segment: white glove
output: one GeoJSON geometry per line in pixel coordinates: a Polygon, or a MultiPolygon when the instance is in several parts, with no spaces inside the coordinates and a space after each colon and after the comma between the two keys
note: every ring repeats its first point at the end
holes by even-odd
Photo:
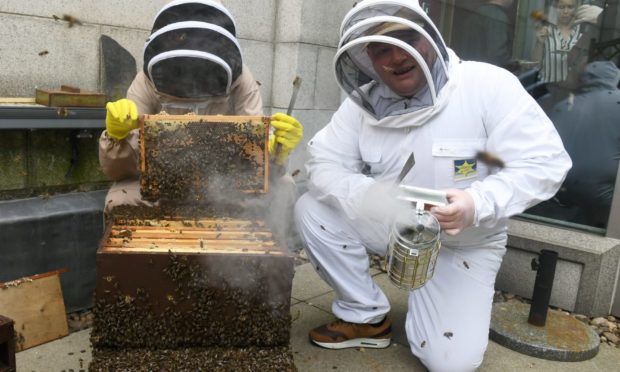
{"type": "Polygon", "coordinates": [[[577,9],[573,23],[575,24],[584,23],[597,24],[599,15],[601,14],[603,9],[595,5],[590,5],[584,4],[586,5],[582,5],[577,9]]]}
{"type": "Polygon", "coordinates": [[[444,206],[434,207],[430,210],[431,214],[435,216],[440,224],[441,228],[449,235],[455,235],[459,233],[464,229],[472,225],[474,221],[475,211],[475,206],[473,198],[468,192],[458,189],[447,189],[446,192],[449,204],[444,206]]]}

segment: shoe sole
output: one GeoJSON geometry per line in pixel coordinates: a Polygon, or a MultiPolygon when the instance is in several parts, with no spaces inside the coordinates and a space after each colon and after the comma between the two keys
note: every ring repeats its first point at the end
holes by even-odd
{"type": "Polygon", "coordinates": [[[333,349],[355,348],[359,347],[370,348],[375,348],[379,349],[386,348],[390,345],[391,339],[383,339],[361,338],[350,340],[336,343],[330,342],[328,343],[312,340],[313,343],[324,348],[333,349]]]}

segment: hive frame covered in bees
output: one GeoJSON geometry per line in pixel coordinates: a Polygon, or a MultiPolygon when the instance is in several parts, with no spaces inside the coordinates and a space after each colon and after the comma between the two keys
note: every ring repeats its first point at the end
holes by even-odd
{"type": "Polygon", "coordinates": [[[198,202],[206,202],[213,191],[232,190],[248,193],[267,193],[269,186],[269,159],[268,146],[270,117],[256,116],[190,115],[163,115],[145,115],[140,127],[140,153],[141,189],[142,197],[152,201],[162,199],[198,202]]]}

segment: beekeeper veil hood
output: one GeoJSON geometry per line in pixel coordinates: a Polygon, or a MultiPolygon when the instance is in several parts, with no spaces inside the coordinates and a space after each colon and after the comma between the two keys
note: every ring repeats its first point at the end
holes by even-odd
{"type": "Polygon", "coordinates": [[[157,91],[165,95],[181,98],[198,99],[229,94],[232,83],[240,76],[242,69],[242,60],[240,47],[236,37],[236,27],[233,17],[225,7],[217,0],[190,1],[186,0],[175,0],[163,7],[155,17],[151,34],[144,47],[144,72],[153,83],[157,91]]]}
{"type": "Polygon", "coordinates": [[[334,63],[337,82],[348,96],[377,119],[430,108],[436,106],[439,93],[448,80],[448,71],[449,55],[444,42],[435,26],[420,6],[417,0],[365,0],[360,2],[345,16],[340,29],[340,40],[334,63]],[[406,61],[380,63],[373,50],[389,53],[396,46],[399,54],[407,56],[406,61]],[[396,89],[397,85],[408,79],[413,90],[405,93],[396,89]]]}

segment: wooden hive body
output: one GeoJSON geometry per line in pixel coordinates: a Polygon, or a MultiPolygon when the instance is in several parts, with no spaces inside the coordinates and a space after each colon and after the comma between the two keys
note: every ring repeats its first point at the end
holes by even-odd
{"type": "Polygon", "coordinates": [[[97,254],[97,279],[95,313],[95,322],[91,336],[94,347],[173,349],[181,347],[208,347],[212,346],[235,347],[258,346],[264,347],[288,345],[290,328],[290,298],[294,271],[292,256],[275,242],[268,227],[261,220],[229,217],[207,218],[183,218],[168,217],[159,219],[147,219],[119,218],[108,228],[97,254]]]}
{"type": "Polygon", "coordinates": [[[270,118],[259,116],[228,116],[180,115],[146,115],[141,126],[140,144],[141,192],[146,200],[157,200],[162,199],[199,202],[204,202],[214,190],[229,189],[252,193],[265,193],[268,189],[269,165],[268,143],[270,118]]]}

